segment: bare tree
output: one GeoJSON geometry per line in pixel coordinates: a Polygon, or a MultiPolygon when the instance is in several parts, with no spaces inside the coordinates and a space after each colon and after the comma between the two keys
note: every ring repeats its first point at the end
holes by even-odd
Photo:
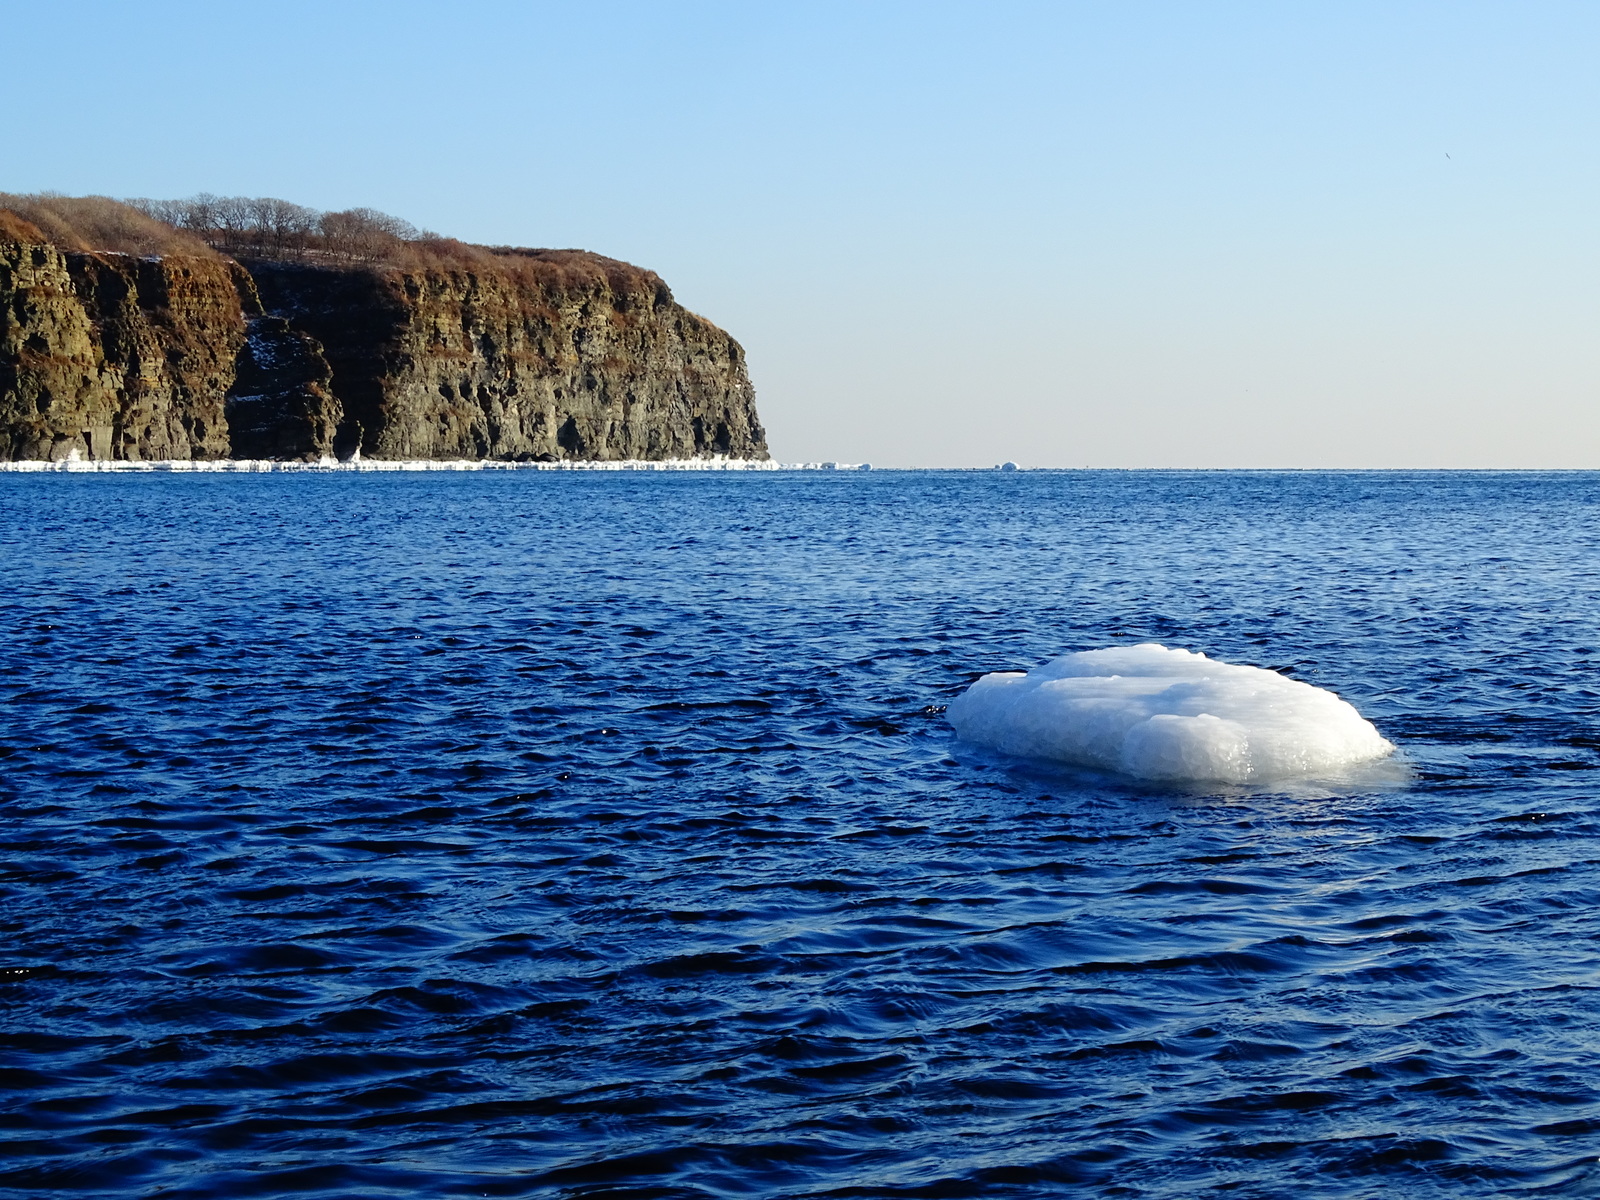
{"type": "Polygon", "coordinates": [[[231,254],[242,253],[247,249],[255,230],[252,214],[252,201],[245,197],[222,197],[216,203],[217,222],[223,247],[231,254]]]}
{"type": "Polygon", "coordinates": [[[380,261],[394,252],[400,243],[417,240],[417,229],[401,219],[366,208],[348,210],[322,214],[320,225],[325,250],[331,255],[346,261],[367,262],[380,261]]]}
{"type": "Polygon", "coordinates": [[[217,209],[219,198],[209,193],[201,193],[186,201],[175,202],[182,210],[181,227],[185,228],[211,239],[211,235],[219,229],[219,222],[217,209]]]}
{"type": "Polygon", "coordinates": [[[326,213],[277,198],[225,197],[203,193],[184,200],[139,199],[126,202],[130,208],[171,228],[193,234],[213,248],[237,256],[283,260],[328,259],[346,262],[375,263],[405,259],[408,243],[441,241],[436,234],[424,233],[402,219],[366,207],[326,213]]]}
{"type": "Polygon", "coordinates": [[[314,210],[276,198],[261,198],[249,201],[250,217],[254,233],[254,249],[265,257],[299,259],[304,258],[317,228],[319,214],[314,210]]]}

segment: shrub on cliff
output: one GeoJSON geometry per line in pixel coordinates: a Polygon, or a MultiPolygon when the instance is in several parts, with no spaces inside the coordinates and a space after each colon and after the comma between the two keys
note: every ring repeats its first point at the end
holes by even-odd
{"type": "Polygon", "coordinates": [[[215,249],[235,257],[282,261],[328,261],[340,263],[404,264],[414,257],[407,248],[423,236],[405,220],[366,207],[325,213],[273,197],[222,197],[204,193],[185,200],[134,199],[127,204],[175,229],[191,233],[215,249]]]}
{"type": "Polygon", "coordinates": [[[49,240],[40,229],[9,208],[0,208],[0,239],[35,245],[48,244],[49,240]]]}
{"type": "Polygon", "coordinates": [[[24,195],[0,193],[0,207],[11,211],[34,228],[46,242],[67,250],[121,252],[140,256],[182,254],[215,257],[215,253],[202,240],[133,206],[102,196],[70,197],[47,193],[24,195]]]}
{"type": "Polygon", "coordinates": [[[583,251],[478,246],[417,229],[404,220],[367,208],[323,212],[276,198],[222,197],[205,193],[183,200],[114,200],[101,196],[0,195],[0,211],[11,210],[12,221],[0,216],[0,238],[16,241],[42,241],[73,251],[107,251],[143,255],[184,254],[217,257],[218,253],[239,259],[415,271],[472,272],[495,275],[542,289],[607,288],[625,308],[639,304],[660,307],[673,302],[668,286],[652,271],[583,251]]]}

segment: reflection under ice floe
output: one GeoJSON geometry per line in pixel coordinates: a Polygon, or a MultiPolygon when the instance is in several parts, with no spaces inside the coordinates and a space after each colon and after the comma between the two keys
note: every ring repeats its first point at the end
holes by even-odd
{"type": "Polygon", "coordinates": [[[1313,775],[1241,783],[1193,778],[1157,780],[1132,776],[1124,772],[1046,759],[1008,754],[959,739],[950,749],[950,759],[975,772],[1001,774],[1013,784],[1022,783],[1031,803],[1042,803],[1051,808],[1081,804],[1089,795],[1104,801],[1114,797],[1142,801],[1159,797],[1172,804],[1248,801],[1268,796],[1295,801],[1299,816],[1310,816],[1308,805],[1332,801],[1338,810],[1348,803],[1410,787],[1426,774],[1431,761],[1419,762],[1402,749],[1386,757],[1313,775]]]}
{"type": "Polygon", "coordinates": [[[1173,783],[1263,784],[1287,780],[1348,778],[1352,770],[1386,759],[1395,749],[1354,707],[1333,693],[1261,668],[1217,662],[1199,653],[1150,644],[1068,654],[1031,673],[1005,672],[984,675],[949,707],[948,719],[962,740],[1006,754],[1113,772],[1137,779],[1173,783]]]}

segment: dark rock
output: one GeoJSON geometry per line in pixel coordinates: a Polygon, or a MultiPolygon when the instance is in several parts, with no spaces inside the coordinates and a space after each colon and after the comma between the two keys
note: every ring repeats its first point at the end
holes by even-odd
{"type": "Polygon", "coordinates": [[[232,458],[316,461],[334,454],[337,431],[344,416],[343,406],[331,392],[331,371],[318,342],[309,335],[292,328],[284,318],[263,315],[249,318],[247,339],[237,358],[235,379],[225,402],[232,458]]]}
{"type": "Polygon", "coordinates": [[[223,402],[246,327],[233,275],[239,268],[222,260],[184,257],[141,259],[126,255],[65,252],[53,246],[0,240],[0,458],[58,460],[74,456],[103,459],[222,458],[229,452],[223,402]]]}
{"type": "Polygon", "coordinates": [[[264,305],[322,343],[347,417],[362,426],[362,454],[373,457],[425,459],[482,458],[547,461],[726,457],[764,459],[768,456],[741,347],[725,332],[678,305],[655,274],[592,254],[550,251],[501,256],[487,268],[333,268],[280,263],[250,263],[264,305]]]}
{"type": "Polygon", "coordinates": [[[68,251],[23,240],[38,232],[19,220],[0,224],[0,459],[198,459],[231,457],[315,460],[324,456],[545,461],[727,457],[765,460],[767,453],[742,350],[728,334],[678,305],[658,275],[580,251],[464,250],[459,261],[418,257],[407,265],[309,265],[178,255],[150,257],[68,251]]]}

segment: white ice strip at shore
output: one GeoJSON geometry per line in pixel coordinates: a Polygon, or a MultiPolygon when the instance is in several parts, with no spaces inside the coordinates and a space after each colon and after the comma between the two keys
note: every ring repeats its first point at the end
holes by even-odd
{"type": "Polygon", "coordinates": [[[0,462],[0,472],[35,473],[143,473],[164,472],[197,473],[372,472],[487,471],[729,471],[870,470],[870,465],[831,462],[809,463],[784,463],[714,457],[701,459],[527,462],[488,460],[390,460],[368,459],[337,461],[330,458],[315,462],[263,460],[168,460],[142,461],[69,459],[58,461],[30,461],[0,462]]]}
{"type": "Polygon", "coordinates": [[[1331,692],[1263,669],[1214,661],[1199,653],[1146,644],[1065,655],[1035,671],[985,674],[949,706],[947,717],[962,740],[1008,754],[1101,769],[1151,781],[1247,784],[1299,778],[1324,778],[1388,755],[1395,749],[1354,707],[1331,692]]]}

